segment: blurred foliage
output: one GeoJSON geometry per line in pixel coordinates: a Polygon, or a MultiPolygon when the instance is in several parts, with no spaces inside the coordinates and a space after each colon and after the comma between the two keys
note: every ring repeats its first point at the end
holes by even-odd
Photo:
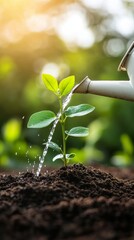
{"type": "Polygon", "coordinates": [[[12,168],[16,168],[16,167],[20,168],[25,166],[34,162],[37,157],[38,157],[38,159],[41,154],[41,148],[37,146],[29,146],[23,138],[22,129],[22,125],[20,120],[16,119],[11,119],[3,125],[2,130],[2,140],[0,140],[0,165],[5,168],[9,167],[12,168]],[[25,162],[26,160],[26,164],[25,162]]]}
{"type": "MultiPolygon", "coordinates": [[[[92,79],[106,80],[109,79],[117,80],[128,78],[126,72],[117,72],[118,65],[124,53],[134,38],[133,19],[134,2],[129,0],[118,0],[114,5],[112,1],[96,0],[91,2],[87,0],[63,0],[26,0],[8,0],[10,1],[1,0],[0,17],[0,89],[0,107],[1,111],[0,124],[1,128],[0,137],[0,166],[18,167],[27,164],[28,159],[33,162],[42,152],[42,143],[47,140],[49,130],[41,131],[28,130],[26,127],[27,121],[31,113],[45,109],[49,109],[56,112],[58,111],[55,98],[45,90],[40,77],[42,72],[49,73],[60,79],[72,74],[76,76],[77,82],[79,82],[87,75],[92,79]],[[31,152],[29,157],[26,156],[27,151],[31,152]]],[[[96,110],[90,117],[79,120],[75,119],[75,124],[89,125],[90,134],[88,138],[75,142],[71,138],[69,142],[68,148],[72,148],[78,153],[76,161],[84,161],[88,163],[92,161],[97,161],[108,164],[125,165],[134,165],[134,127],[133,123],[134,115],[134,103],[97,96],[90,95],[86,96],[80,95],[75,95],[72,99],[71,105],[79,104],[85,102],[89,103],[95,106],[96,110]]],[[[60,142],[61,138],[59,131],[59,127],[57,127],[55,139],[60,142]]],[[[74,122],[70,122],[68,127],[74,126],[74,122]]]]}

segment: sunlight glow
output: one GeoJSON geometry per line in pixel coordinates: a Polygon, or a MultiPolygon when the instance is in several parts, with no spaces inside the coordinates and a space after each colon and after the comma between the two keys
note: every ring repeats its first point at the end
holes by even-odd
{"type": "Polygon", "coordinates": [[[53,62],[48,62],[50,63],[45,64],[43,68],[42,69],[41,73],[47,73],[52,75],[56,78],[58,79],[62,77],[62,76],[65,77],[63,76],[68,76],[70,72],[70,69],[68,65],[62,62],[57,64],[53,62]]]}
{"type": "MultiPolygon", "coordinates": [[[[35,33],[47,32],[47,34],[57,34],[64,42],[70,49],[75,47],[88,48],[95,42],[96,38],[93,32],[90,27],[90,21],[84,8],[77,3],[77,0],[75,3],[65,4],[65,8],[62,12],[59,5],[57,4],[58,7],[54,11],[53,5],[53,1],[49,0],[22,0],[9,0],[7,4],[6,1],[2,1],[1,6],[0,12],[1,20],[1,27],[0,36],[1,40],[0,45],[4,46],[8,43],[16,43],[20,41],[25,37],[29,35],[30,32],[35,33]],[[59,15],[55,12],[59,10],[59,15]],[[43,5],[43,9],[41,8],[43,5]]],[[[123,4],[123,0],[110,1],[100,0],[95,0],[91,1],[87,0],[81,0],[81,3],[93,11],[102,11],[102,14],[110,14],[111,18],[107,24],[103,25],[105,33],[113,31],[117,31],[125,36],[131,35],[133,31],[134,18],[123,4]]],[[[100,36],[97,36],[97,41],[100,36]]],[[[132,2],[131,0],[128,2],[132,2]]]]}
{"type": "Polygon", "coordinates": [[[106,44],[105,46],[104,44],[104,51],[105,49],[107,54],[108,53],[110,55],[115,57],[118,56],[124,51],[125,47],[123,41],[121,41],[121,39],[116,38],[114,39],[110,39],[106,44]]]}
{"type": "Polygon", "coordinates": [[[21,40],[21,39],[24,34],[23,35],[24,31],[23,33],[23,27],[20,28],[20,24],[17,21],[13,20],[9,22],[5,25],[4,25],[2,33],[3,38],[9,42],[13,43],[18,41],[21,40]]]}
{"type": "MultiPolygon", "coordinates": [[[[114,16],[114,20],[113,18],[110,24],[109,22],[109,29],[106,30],[110,32],[110,28],[113,31],[117,31],[125,36],[131,35],[133,33],[134,19],[133,15],[130,15],[130,12],[127,11],[127,8],[124,7],[123,2],[122,0],[117,0],[113,2],[114,1],[97,0],[91,1],[85,0],[81,0],[81,2],[85,4],[86,7],[92,8],[98,11],[99,9],[103,11],[102,12],[106,11],[108,13],[112,15],[110,16],[114,16]]],[[[129,2],[133,2],[134,1],[130,0],[129,2]]]]}
{"type": "Polygon", "coordinates": [[[42,73],[46,73],[52,75],[56,78],[58,78],[59,74],[59,68],[57,64],[50,62],[52,63],[48,63],[43,67],[42,72],[42,73]]]}
{"type": "Polygon", "coordinates": [[[121,13],[120,12],[124,11],[123,10],[123,4],[122,0],[116,0],[113,5],[113,1],[105,1],[105,5],[103,0],[103,4],[104,8],[105,9],[111,14],[112,14],[116,15],[117,13],[117,15],[121,13]]]}
{"type": "Polygon", "coordinates": [[[26,24],[30,31],[37,32],[39,32],[47,30],[49,27],[50,22],[50,18],[46,15],[42,14],[35,14],[37,15],[33,15],[26,20],[26,24]]]}
{"type": "Polygon", "coordinates": [[[103,0],[95,0],[91,1],[87,0],[81,0],[82,4],[83,2],[85,6],[93,8],[98,8],[102,6],[103,0]]]}
{"type": "Polygon", "coordinates": [[[81,10],[81,9],[74,5],[71,6],[73,7],[69,7],[69,9],[60,17],[56,20],[55,25],[56,30],[61,39],[70,45],[75,45],[75,44],[80,47],[87,48],[85,47],[90,47],[94,42],[94,36],[92,32],[89,28],[87,24],[86,18],[84,14],[81,10]]]}
{"type": "Polygon", "coordinates": [[[127,15],[125,16],[123,15],[118,18],[115,18],[115,29],[119,32],[125,36],[131,35],[133,33],[134,23],[134,18],[133,16],[129,14],[129,16],[127,15]]]}

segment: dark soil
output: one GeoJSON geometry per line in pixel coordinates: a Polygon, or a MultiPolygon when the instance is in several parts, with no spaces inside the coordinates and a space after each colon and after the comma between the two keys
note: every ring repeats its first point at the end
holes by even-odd
{"type": "Polygon", "coordinates": [[[24,173],[18,176],[14,176],[8,175],[4,176],[0,175],[0,240],[43,240],[47,239],[54,240],[70,239],[85,240],[134,240],[134,181],[132,177],[133,171],[125,171],[126,176],[122,171],[112,169],[112,174],[90,167],[85,167],[80,164],[57,170],[47,173],[37,177],[31,173],[24,173]]]}

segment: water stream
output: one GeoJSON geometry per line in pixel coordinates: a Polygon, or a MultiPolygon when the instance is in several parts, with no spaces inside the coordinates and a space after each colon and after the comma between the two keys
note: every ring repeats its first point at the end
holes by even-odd
{"type": "MultiPolygon", "coordinates": [[[[49,145],[51,141],[56,128],[58,122],[61,114],[60,111],[57,115],[57,117],[53,124],[52,128],[49,134],[47,142],[43,151],[42,157],[41,155],[39,158],[39,164],[36,174],[36,176],[39,176],[40,173],[45,159],[46,155],[48,151],[49,145]]],[[[73,94],[74,88],[73,89],[64,100],[63,103],[63,111],[69,103],[73,94]]]]}

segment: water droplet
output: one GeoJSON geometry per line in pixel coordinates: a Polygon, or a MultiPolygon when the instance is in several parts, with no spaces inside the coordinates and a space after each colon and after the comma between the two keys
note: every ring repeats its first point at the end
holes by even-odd
{"type": "Polygon", "coordinates": [[[22,116],[22,119],[26,118],[24,117],[26,116],[22,116]]]}
{"type": "Polygon", "coordinates": [[[32,169],[32,173],[36,172],[35,171],[34,167],[35,169],[35,160],[33,163],[32,169]]]}

